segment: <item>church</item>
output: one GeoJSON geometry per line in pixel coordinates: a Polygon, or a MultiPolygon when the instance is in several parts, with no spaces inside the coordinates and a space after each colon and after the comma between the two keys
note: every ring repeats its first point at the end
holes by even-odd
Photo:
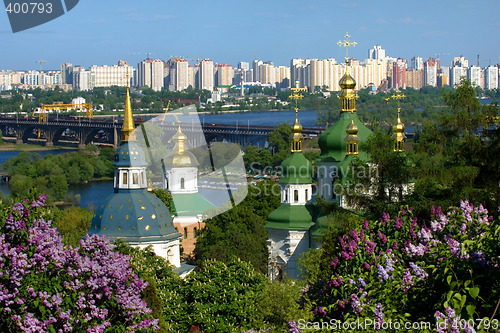
{"type": "Polygon", "coordinates": [[[175,271],[182,276],[192,270],[193,266],[181,264],[180,259],[180,241],[182,236],[174,226],[171,214],[163,202],[147,190],[147,165],[143,151],[136,141],[136,136],[131,106],[129,87],[127,85],[124,120],[122,130],[122,143],[115,153],[114,160],[114,193],[107,198],[95,211],[88,234],[104,235],[112,241],[121,239],[133,247],[144,248],[151,245],[155,254],[164,258],[175,267],[175,271]]]}
{"type": "MultiPolygon", "coordinates": [[[[313,205],[317,195],[328,202],[337,202],[340,207],[349,208],[342,193],[342,189],[335,187],[343,184],[347,175],[351,161],[356,157],[365,161],[369,160],[367,154],[359,149],[359,143],[365,141],[373,133],[359,119],[356,113],[356,82],[349,73],[348,61],[346,59],[346,72],[339,82],[341,89],[339,94],[340,104],[340,117],[336,123],[321,134],[318,141],[321,152],[317,160],[317,192],[312,196],[313,183],[312,178],[312,165],[304,156],[302,152],[302,127],[299,122],[297,108],[295,122],[292,127],[291,155],[281,163],[282,174],[279,183],[281,194],[281,205],[268,215],[268,221],[265,226],[268,233],[268,248],[269,252],[268,275],[271,280],[279,280],[286,276],[293,278],[299,278],[298,258],[309,249],[321,247],[321,239],[328,227],[326,215],[319,206],[313,205]]],[[[398,122],[394,127],[395,151],[404,151],[404,126],[400,119],[398,107],[398,122]]]]}

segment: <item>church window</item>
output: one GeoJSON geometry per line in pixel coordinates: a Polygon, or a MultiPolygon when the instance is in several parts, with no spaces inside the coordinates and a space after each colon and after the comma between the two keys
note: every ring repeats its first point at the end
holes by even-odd
{"type": "Polygon", "coordinates": [[[184,228],[184,239],[187,239],[188,237],[187,228],[184,228]]]}
{"type": "Polygon", "coordinates": [[[180,181],[180,187],[181,189],[185,189],[185,182],[184,178],[181,178],[180,181]]]}
{"type": "Polygon", "coordinates": [[[306,189],[305,192],[305,198],[307,201],[309,197],[308,194],[308,189],[306,189]]]}
{"type": "Polygon", "coordinates": [[[127,185],[128,181],[128,173],[126,172],[124,172],[122,178],[122,183],[125,185],[127,185]]]}
{"type": "Polygon", "coordinates": [[[132,182],[133,180],[133,185],[138,185],[138,175],[137,173],[133,173],[132,175],[133,177],[132,182]]]}
{"type": "Polygon", "coordinates": [[[288,202],[288,191],[287,188],[284,192],[284,202],[288,202]]]}
{"type": "Polygon", "coordinates": [[[193,230],[194,237],[198,237],[197,236],[198,231],[196,227],[194,227],[193,230]]]}
{"type": "Polygon", "coordinates": [[[299,200],[299,192],[298,190],[294,190],[294,202],[298,202],[299,200]]]}

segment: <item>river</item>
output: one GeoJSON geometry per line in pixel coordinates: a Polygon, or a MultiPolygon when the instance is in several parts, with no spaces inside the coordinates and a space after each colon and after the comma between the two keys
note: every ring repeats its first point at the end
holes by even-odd
{"type": "MultiPolygon", "coordinates": [[[[249,125],[257,125],[275,126],[286,121],[289,124],[293,124],[295,117],[295,111],[263,111],[260,112],[225,113],[212,115],[199,115],[200,123],[212,123],[238,125],[243,127],[249,125]]],[[[93,209],[109,195],[113,193],[113,183],[110,179],[106,181],[97,181],[86,184],[70,185],[68,192],[80,195],[80,206],[93,209]]],[[[315,110],[302,110],[298,115],[300,123],[305,127],[319,127],[320,125],[315,124],[317,117],[315,110]]],[[[0,151],[0,165],[10,158],[18,155],[21,151],[0,151]]],[[[58,150],[54,150],[34,151],[43,157],[47,154],[59,154],[74,151],[70,149],[62,149],[58,150]]],[[[218,190],[208,189],[200,189],[200,193],[205,197],[210,199],[219,196],[213,195],[218,190]]],[[[4,183],[0,183],[0,190],[5,195],[10,193],[8,184],[4,183]]],[[[223,204],[220,202],[212,202],[217,205],[223,204]]],[[[413,130],[407,127],[407,130],[413,130]]]]}

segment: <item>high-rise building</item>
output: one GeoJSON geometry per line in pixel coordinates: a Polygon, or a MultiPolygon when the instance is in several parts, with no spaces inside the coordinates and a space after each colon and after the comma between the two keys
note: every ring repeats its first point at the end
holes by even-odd
{"type": "Polygon", "coordinates": [[[227,86],[232,84],[234,75],[234,71],[231,65],[227,64],[218,64],[214,66],[215,74],[215,85],[218,86],[227,86]]]}
{"type": "Polygon", "coordinates": [[[428,60],[424,62],[424,86],[437,86],[437,69],[438,65],[436,61],[436,59],[428,59],[428,60]]]}
{"type": "Polygon", "coordinates": [[[437,84],[438,87],[442,87],[450,84],[450,67],[442,66],[441,66],[438,71],[437,84]]]}
{"type": "Polygon", "coordinates": [[[481,78],[483,76],[481,68],[477,66],[471,66],[468,71],[468,78],[471,83],[472,86],[475,87],[480,87],[485,85],[480,81],[482,81],[481,78]]]}
{"type": "Polygon", "coordinates": [[[136,80],[136,86],[139,87],[151,87],[151,64],[153,60],[154,59],[148,58],[138,63],[137,67],[136,80]]]}
{"type": "Polygon", "coordinates": [[[73,68],[72,76],[72,81],[73,89],[79,91],[85,91],[93,89],[95,76],[91,71],[86,71],[84,67],[80,66],[76,66],[74,67],[73,68]]]}
{"type": "Polygon", "coordinates": [[[254,60],[252,64],[253,74],[253,82],[261,82],[260,74],[261,74],[260,68],[263,64],[263,61],[258,60],[254,60]]]}
{"type": "Polygon", "coordinates": [[[369,49],[368,54],[368,58],[371,59],[384,60],[386,56],[386,54],[385,49],[382,49],[380,45],[376,45],[371,49],[369,49]]]}
{"type": "Polygon", "coordinates": [[[499,85],[498,84],[498,80],[499,74],[498,67],[494,66],[488,66],[485,70],[485,89],[489,90],[492,89],[498,89],[499,85]]]}
{"type": "Polygon", "coordinates": [[[109,66],[105,65],[101,66],[94,65],[90,67],[90,71],[93,78],[93,85],[90,89],[97,87],[103,87],[118,86],[125,87],[131,83],[134,72],[134,68],[124,61],[120,60],[117,65],[109,66]]]}
{"type": "Polygon", "coordinates": [[[291,84],[290,77],[290,68],[285,66],[280,66],[275,68],[276,72],[276,76],[277,88],[281,89],[285,89],[290,88],[291,84]]]}
{"type": "Polygon", "coordinates": [[[454,57],[454,60],[452,62],[452,67],[463,67],[467,68],[468,66],[468,60],[467,60],[462,56],[458,57],[454,57]]]}
{"type": "Polygon", "coordinates": [[[422,70],[410,69],[406,71],[406,75],[407,87],[410,87],[415,89],[419,89],[423,87],[424,86],[423,81],[424,83],[424,74],[423,76],[424,71],[422,70]]]}
{"type": "Polygon", "coordinates": [[[169,72],[168,77],[168,89],[171,91],[181,91],[185,89],[189,86],[189,81],[188,64],[187,60],[180,58],[171,58],[167,63],[167,67],[169,72]]]}
{"type": "Polygon", "coordinates": [[[260,72],[259,77],[259,82],[263,84],[274,85],[276,84],[276,72],[274,68],[274,64],[271,62],[263,62],[259,67],[260,72]]]}
{"type": "Polygon", "coordinates": [[[411,60],[411,68],[415,69],[416,70],[423,70],[423,58],[419,57],[413,57],[411,60]]]}
{"type": "Polygon", "coordinates": [[[72,84],[72,67],[73,67],[71,63],[65,63],[61,64],[61,83],[66,84],[72,84]]]}
{"type": "Polygon", "coordinates": [[[398,58],[396,62],[393,63],[392,84],[392,88],[397,89],[406,89],[407,85],[406,84],[406,71],[407,63],[405,59],[398,58]]]}
{"type": "Polygon", "coordinates": [[[212,60],[207,59],[203,59],[200,63],[199,76],[199,89],[213,91],[214,89],[214,65],[212,60]]]}
{"type": "Polygon", "coordinates": [[[249,64],[248,62],[239,62],[237,68],[240,69],[247,71],[250,69],[249,64]]]}
{"type": "Polygon", "coordinates": [[[299,82],[299,87],[302,88],[309,86],[309,67],[310,59],[292,59],[290,63],[291,81],[292,83],[299,82]]]}
{"type": "Polygon", "coordinates": [[[467,67],[457,66],[453,66],[450,70],[450,86],[454,87],[460,84],[461,79],[467,77],[467,67]]]}

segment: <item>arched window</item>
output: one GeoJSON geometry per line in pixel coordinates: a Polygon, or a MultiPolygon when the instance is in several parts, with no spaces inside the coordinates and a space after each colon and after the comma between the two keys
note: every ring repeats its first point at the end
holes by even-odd
{"type": "Polygon", "coordinates": [[[305,192],[305,200],[307,201],[309,198],[308,193],[308,189],[306,189],[305,192]]]}
{"type": "Polygon", "coordinates": [[[284,194],[284,202],[288,202],[288,191],[289,190],[285,189],[284,194]]]}
{"type": "Polygon", "coordinates": [[[184,178],[181,178],[180,181],[180,187],[181,189],[185,189],[185,182],[184,178]]]}
{"type": "Polygon", "coordinates": [[[187,239],[188,238],[187,229],[188,228],[184,228],[184,239],[187,239]]]}
{"type": "Polygon", "coordinates": [[[197,233],[198,231],[196,227],[193,228],[193,233],[194,237],[197,237],[197,233]]]}
{"type": "Polygon", "coordinates": [[[298,202],[299,200],[299,192],[298,190],[294,190],[294,202],[298,202]]]}

